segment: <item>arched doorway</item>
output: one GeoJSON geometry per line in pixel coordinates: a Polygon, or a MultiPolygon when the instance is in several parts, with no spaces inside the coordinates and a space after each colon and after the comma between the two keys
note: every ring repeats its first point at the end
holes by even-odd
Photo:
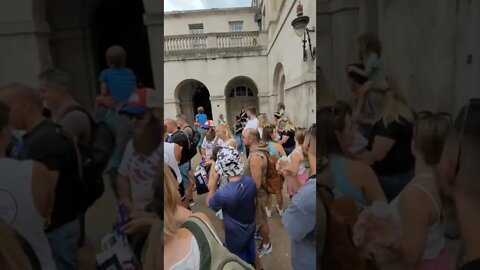
{"type": "Polygon", "coordinates": [[[186,115],[189,120],[189,124],[193,124],[195,114],[197,113],[197,108],[202,106],[205,110],[205,113],[209,119],[213,119],[212,109],[211,105],[209,89],[202,82],[193,79],[189,79],[182,82],[176,87],[175,94],[175,100],[178,105],[177,112],[181,113],[186,115]]]}
{"type": "Polygon", "coordinates": [[[135,72],[137,79],[138,85],[154,88],[148,33],[147,28],[144,23],[144,16],[145,10],[143,1],[133,0],[100,0],[96,15],[95,25],[98,30],[97,35],[97,41],[96,45],[98,58],[100,61],[100,70],[107,67],[105,59],[105,52],[111,45],[118,45],[124,47],[128,54],[127,61],[127,66],[135,72]]]}
{"type": "Polygon", "coordinates": [[[256,85],[253,80],[248,77],[243,76],[239,76],[230,80],[227,84],[225,89],[225,93],[227,108],[226,116],[227,121],[230,126],[235,122],[235,116],[239,114],[243,106],[246,109],[253,106],[257,109],[257,114],[259,112],[258,89],[256,85]]]}
{"type": "Polygon", "coordinates": [[[273,90],[276,95],[276,99],[275,110],[278,103],[284,103],[284,96],[285,74],[283,69],[283,65],[281,63],[277,63],[274,70],[273,83],[274,88],[273,90]]]}
{"type": "Polygon", "coordinates": [[[74,91],[74,97],[85,106],[92,108],[94,99],[99,90],[98,78],[101,71],[106,68],[105,53],[106,49],[112,45],[119,45],[125,48],[128,54],[127,67],[131,68],[135,73],[139,82],[146,86],[153,87],[153,77],[152,73],[147,29],[143,22],[144,9],[143,1],[129,0],[73,0],[69,1],[57,0],[49,0],[45,2],[46,19],[51,29],[49,40],[50,52],[52,60],[52,65],[68,73],[73,81],[74,91]]]}

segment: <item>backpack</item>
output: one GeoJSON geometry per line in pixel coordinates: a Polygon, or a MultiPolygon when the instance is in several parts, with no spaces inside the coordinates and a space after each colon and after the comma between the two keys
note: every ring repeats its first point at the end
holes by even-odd
{"type": "MultiPolygon", "coordinates": [[[[192,129],[192,139],[188,138],[189,144],[189,155],[190,159],[194,157],[197,153],[197,146],[201,139],[201,134],[195,129],[194,129],[190,126],[186,126],[182,131],[182,133],[185,128],[189,128],[192,129]]],[[[184,134],[186,135],[185,132],[184,134]]]]}
{"type": "Polygon", "coordinates": [[[195,238],[197,242],[201,253],[200,264],[200,270],[252,270],[255,269],[237,256],[231,253],[228,249],[223,246],[218,238],[204,221],[197,217],[191,216],[180,226],[189,230],[195,238]]]}
{"type": "Polygon", "coordinates": [[[265,181],[261,183],[265,190],[269,193],[276,194],[280,192],[282,188],[283,184],[283,177],[276,169],[276,165],[279,159],[279,158],[273,155],[270,155],[268,151],[262,150],[255,150],[251,152],[261,152],[266,158],[266,166],[265,181]]]}
{"type": "Polygon", "coordinates": [[[112,156],[116,146],[116,142],[113,130],[106,122],[102,120],[95,122],[90,114],[86,110],[79,106],[72,106],[63,113],[63,117],[69,113],[77,110],[85,113],[88,117],[90,122],[91,132],[90,141],[88,145],[78,142],[77,143],[81,158],[82,164],[82,174],[83,172],[81,192],[82,194],[82,199],[79,203],[82,210],[85,211],[99,198],[103,195],[105,189],[104,185],[103,176],[106,169],[112,156]]]}
{"type": "Polygon", "coordinates": [[[352,222],[355,218],[354,213],[358,213],[357,206],[350,197],[334,200],[334,196],[330,187],[317,181],[317,209],[321,216],[318,216],[319,222],[324,224],[324,226],[320,225],[319,232],[317,236],[320,241],[319,246],[320,257],[317,258],[317,265],[321,265],[320,269],[327,270],[372,270],[377,269],[368,253],[364,253],[362,249],[354,245],[353,238],[353,226],[352,222]]]}

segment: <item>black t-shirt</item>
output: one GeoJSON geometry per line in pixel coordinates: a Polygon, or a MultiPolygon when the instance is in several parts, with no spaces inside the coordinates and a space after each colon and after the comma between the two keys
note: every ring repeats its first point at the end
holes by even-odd
{"type": "Polygon", "coordinates": [[[468,263],[459,268],[458,270],[479,270],[480,268],[480,259],[476,259],[478,260],[471,261],[468,263]]]}
{"type": "Polygon", "coordinates": [[[289,131],[284,131],[279,135],[283,136],[287,136],[289,137],[288,139],[283,145],[284,148],[288,148],[295,147],[296,143],[295,142],[295,131],[293,130],[287,130],[289,131]]]}
{"type": "Polygon", "coordinates": [[[243,124],[240,122],[241,123],[237,122],[234,127],[235,127],[235,135],[241,134],[243,130],[243,124]]]}
{"type": "Polygon", "coordinates": [[[175,143],[182,147],[181,156],[181,157],[179,165],[182,165],[189,161],[189,144],[187,136],[182,132],[180,131],[176,131],[172,136],[172,143],[175,143]]]}
{"type": "MultiPolygon", "coordinates": [[[[383,120],[380,120],[375,123],[373,127],[373,139],[376,136],[386,137],[395,141],[393,146],[382,161],[377,162],[372,166],[377,175],[392,175],[407,172],[413,169],[414,165],[414,157],[411,151],[411,143],[413,135],[413,125],[401,117],[399,122],[393,122],[386,126],[384,124],[383,120]]],[[[371,145],[373,145],[372,141],[371,145]]]]}
{"type": "Polygon", "coordinates": [[[77,196],[80,185],[79,172],[79,162],[73,139],[57,125],[48,120],[45,120],[23,136],[23,142],[18,157],[21,160],[33,160],[43,164],[51,171],[55,171],[59,173],[59,177],[55,192],[55,201],[51,217],[51,224],[47,231],[55,229],[63,225],[76,219],[79,215],[79,208],[77,196]]]}

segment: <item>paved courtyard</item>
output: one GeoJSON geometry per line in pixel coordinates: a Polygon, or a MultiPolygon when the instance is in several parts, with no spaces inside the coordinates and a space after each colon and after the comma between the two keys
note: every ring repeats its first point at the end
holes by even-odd
{"type": "MultiPolygon", "coordinates": [[[[87,219],[86,230],[87,236],[91,239],[96,249],[96,253],[100,251],[100,243],[104,236],[111,230],[112,226],[116,220],[116,200],[107,178],[105,178],[105,193],[91,208],[87,214],[86,221],[87,219]]],[[[285,231],[281,222],[281,218],[275,209],[272,213],[272,217],[268,219],[270,227],[270,234],[273,247],[273,252],[261,259],[265,270],[273,269],[288,270],[292,269],[290,261],[291,247],[289,238],[285,231]]],[[[224,240],[224,232],[221,228],[220,220],[216,218],[215,213],[206,206],[206,194],[199,196],[195,194],[194,197],[196,204],[191,210],[207,214],[213,224],[215,230],[221,239],[224,240]]],[[[288,194],[284,193],[284,209],[287,208],[289,201],[288,194]]],[[[198,157],[192,161],[194,165],[198,165],[198,157]]]]}

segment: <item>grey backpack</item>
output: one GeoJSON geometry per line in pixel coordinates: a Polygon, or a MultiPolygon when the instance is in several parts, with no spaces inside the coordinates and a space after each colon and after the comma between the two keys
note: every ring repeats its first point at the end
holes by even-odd
{"type": "Polygon", "coordinates": [[[204,221],[197,217],[191,216],[183,223],[182,228],[188,229],[194,236],[198,244],[201,253],[200,270],[253,270],[255,269],[237,256],[229,252],[221,243],[221,242],[204,221]]]}

